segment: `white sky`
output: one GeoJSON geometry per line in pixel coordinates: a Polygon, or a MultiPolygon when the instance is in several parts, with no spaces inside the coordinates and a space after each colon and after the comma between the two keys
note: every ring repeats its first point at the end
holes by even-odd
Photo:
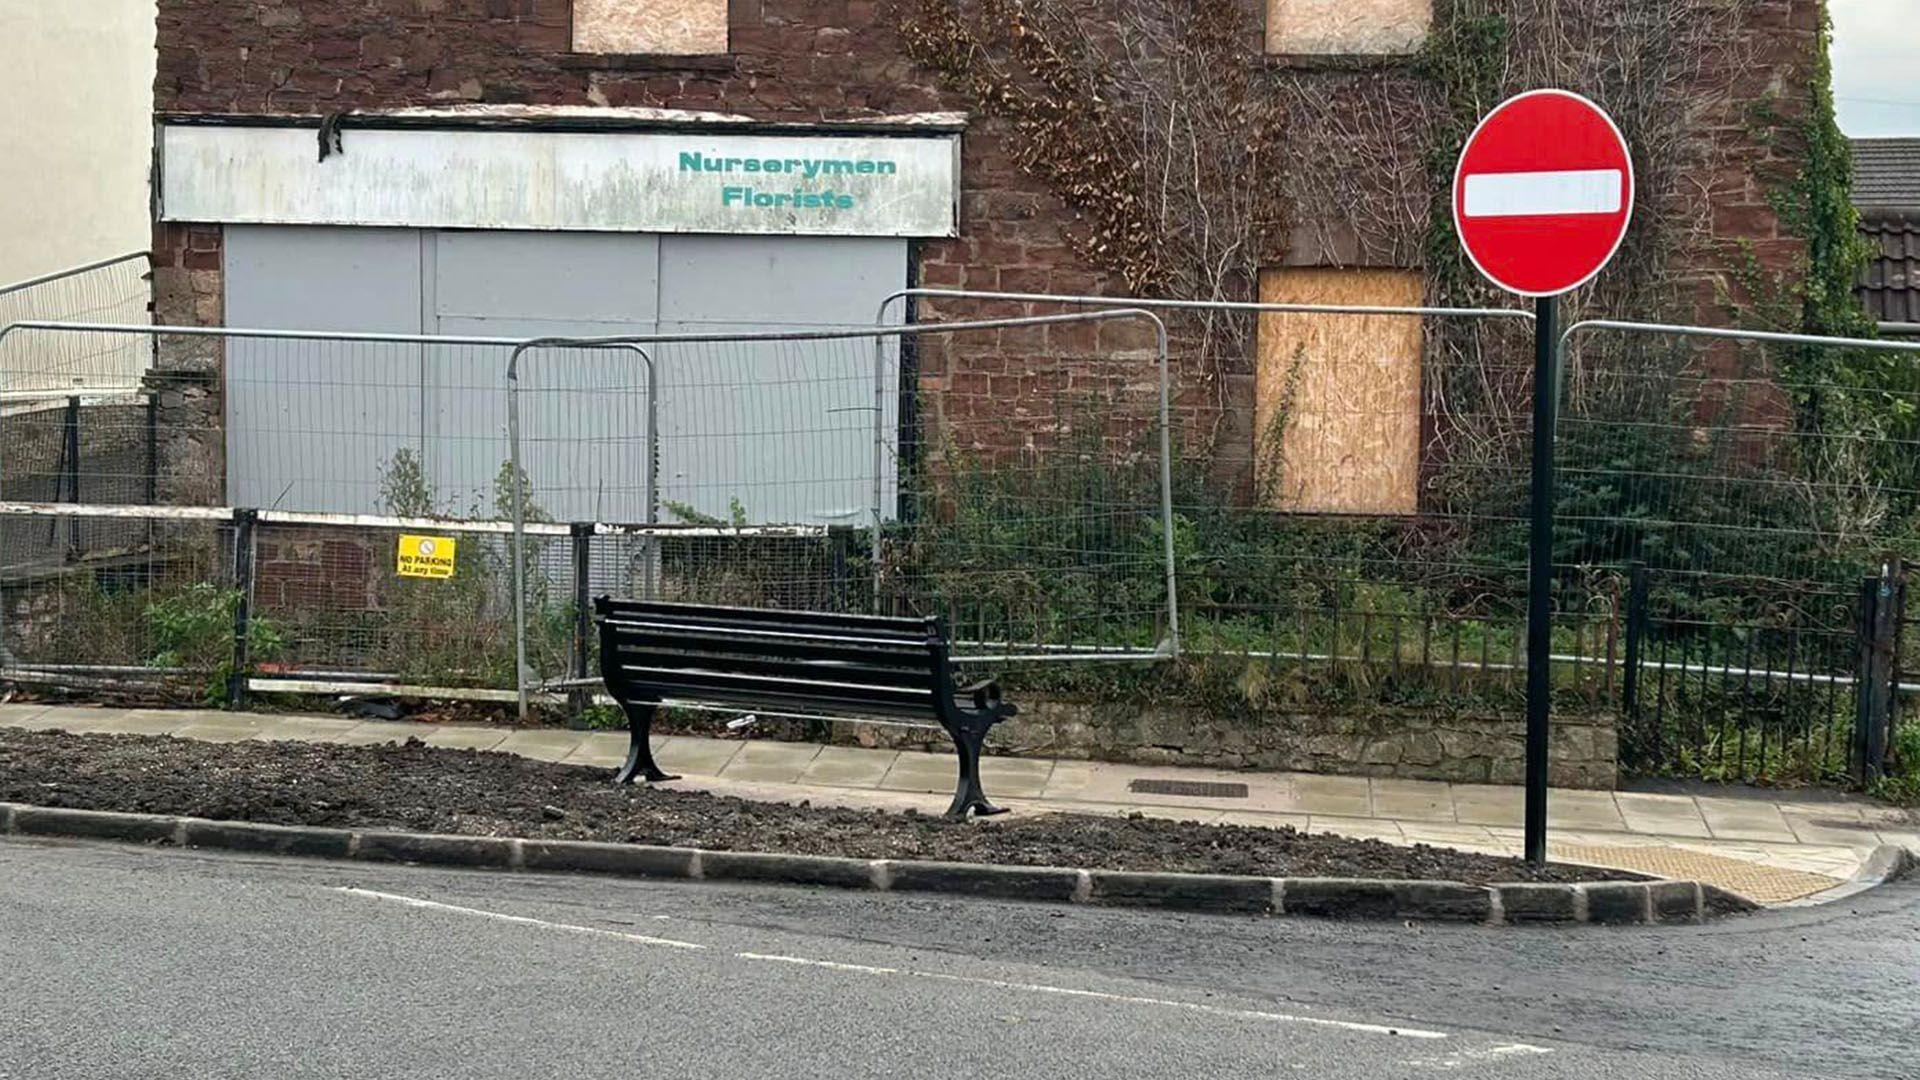
{"type": "Polygon", "coordinates": [[[1832,66],[1839,124],[1845,134],[1855,137],[1888,136],[1920,136],[1920,0],[1828,0],[1833,22],[1832,66]]]}

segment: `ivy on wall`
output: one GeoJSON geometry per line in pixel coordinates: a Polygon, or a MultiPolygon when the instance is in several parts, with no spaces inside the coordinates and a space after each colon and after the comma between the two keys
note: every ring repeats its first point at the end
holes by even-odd
{"type": "MultiPolygon", "coordinates": [[[[1041,181],[1076,217],[1063,238],[1089,265],[1117,276],[1130,293],[1227,300],[1247,300],[1256,286],[1265,238],[1282,230],[1280,198],[1271,179],[1287,165],[1282,110],[1256,48],[1260,26],[1242,0],[1126,0],[1121,4],[1091,5],[1065,0],[899,0],[895,17],[910,58],[935,72],[979,114],[1003,122],[1006,148],[1021,171],[1041,181]]],[[[1185,341],[1186,371],[1219,399],[1222,372],[1251,360],[1253,319],[1211,312],[1175,322],[1174,333],[1185,341]]]]}

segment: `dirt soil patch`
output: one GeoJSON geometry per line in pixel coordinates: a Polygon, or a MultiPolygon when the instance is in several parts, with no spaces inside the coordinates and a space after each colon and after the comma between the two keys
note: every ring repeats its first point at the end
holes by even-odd
{"type": "Polygon", "coordinates": [[[621,842],[727,850],[1243,875],[1564,882],[1635,878],[1625,873],[1557,864],[1534,869],[1520,860],[1278,829],[1190,824],[1144,818],[1020,813],[962,824],[926,815],[755,802],[697,792],[610,784],[607,769],[550,764],[502,753],[430,748],[416,741],[367,747],[281,742],[204,743],[165,737],[0,730],[0,801],[294,825],[621,842]]]}

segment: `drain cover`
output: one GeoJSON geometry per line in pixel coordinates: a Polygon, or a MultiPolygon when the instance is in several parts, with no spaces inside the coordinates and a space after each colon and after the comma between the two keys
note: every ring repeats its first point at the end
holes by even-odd
{"type": "Polygon", "coordinates": [[[1247,798],[1249,794],[1248,785],[1241,783],[1221,783],[1142,778],[1130,781],[1129,790],[1135,793],[1211,798],[1247,798]]]}

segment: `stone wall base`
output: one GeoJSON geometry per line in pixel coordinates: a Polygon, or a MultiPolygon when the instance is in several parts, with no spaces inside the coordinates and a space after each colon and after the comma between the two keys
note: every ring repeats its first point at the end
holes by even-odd
{"type": "MultiPolygon", "coordinates": [[[[1524,780],[1525,716],[1386,709],[1361,716],[1288,713],[1254,718],[1215,716],[1199,708],[1132,706],[1069,700],[1022,700],[1020,716],[996,727],[988,745],[1002,754],[1214,768],[1304,772],[1514,785],[1524,780]]],[[[1609,712],[1556,715],[1550,748],[1550,784],[1561,787],[1609,790],[1616,786],[1618,771],[1617,719],[1609,712]]],[[[836,740],[871,747],[937,749],[947,745],[942,737],[902,727],[836,724],[836,740]]]]}

